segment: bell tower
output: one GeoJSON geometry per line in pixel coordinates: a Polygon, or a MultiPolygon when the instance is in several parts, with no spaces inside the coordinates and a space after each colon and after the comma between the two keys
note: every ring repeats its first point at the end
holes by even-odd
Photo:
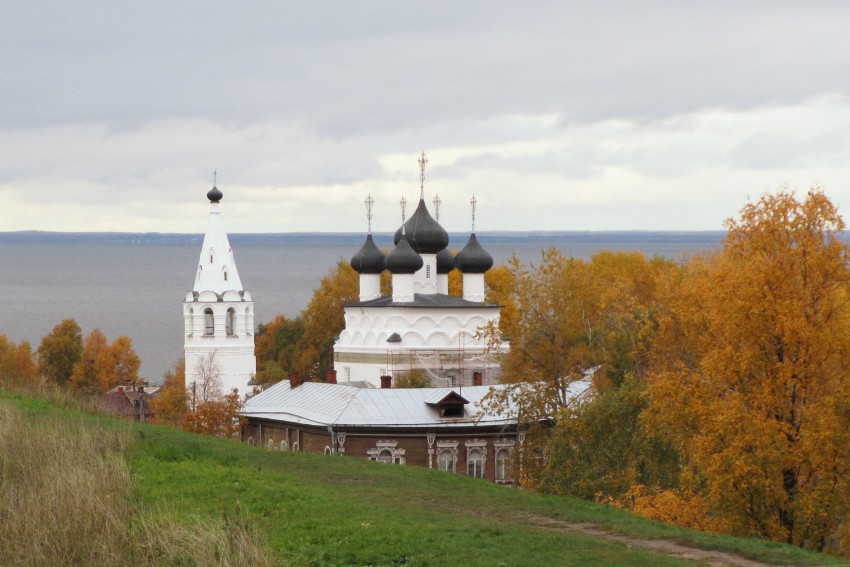
{"type": "Polygon", "coordinates": [[[210,204],[209,222],[202,246],[193,289],[186,294],[183,304],[185,335],[184,349],[187,387],[190,403],[198,403],[229,394],[235,387],[243,397],[251,391],[249,384],[256,372],[256,361],[254,349],[254,312],[251,294],[243,288],[236,266],[233,252],[221,220],[220,205],[223,195],[215,185],[207,194],[210,204]]]}

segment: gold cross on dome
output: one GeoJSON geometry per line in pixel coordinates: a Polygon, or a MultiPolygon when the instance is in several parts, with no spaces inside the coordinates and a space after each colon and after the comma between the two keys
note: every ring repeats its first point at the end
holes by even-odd
{"type": "Polygon", "coordinates": [[[435,220],[439,221],[440,207],[440,206],[442,202],[438,194],[435,194],[433,201],[435,212],[435,220]]]}
{"type": "Polygon", "coordinates": [[[470,202],[472,209],[472,231],[474,234],[475,230],[475,214],[476,210],[477,200],[474,195],[473,195],[470,201],[470,202]]]}

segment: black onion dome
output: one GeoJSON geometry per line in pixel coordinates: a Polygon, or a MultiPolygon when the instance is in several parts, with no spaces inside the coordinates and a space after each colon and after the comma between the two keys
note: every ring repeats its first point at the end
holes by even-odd
{"type": "Polygon", "coordinates": [[[437,269],[437,274],[447,274],[456,267],[456,261],[455,257],[448,248],[445,248],[438,252],[436,257],[437,269]]]}
{"type": "Polygon", "coordinates": [[[401,239],[392,251],[386,257],[385,266],[392,274],[412,274],[419,270],[424,264],[423,260],[419,254],[414,250],[406,239],[401,239]]]}
{"type": "Polygon", "coordinates": [[[207,197],[211,203],[218,203],[223,197],[222,192],[215,186],[207,193],[207,197]]]}
{"type": "Polygon", "coordinates": [[[374,242],[371,234],[368,234],[366,240],[361,248],[351,259],[350,264],[353,269],[360,274],[379,274],[384,270],[385,256],[378,248],[374,242]]]}
{"type": "Polygon", "coordinates": [[[456,260],[457,266],[462,273],[478,274],[482,274],[492,267],[493,263],[493,258],[478,242],[475,233],[472,233],[468,242],[464,248],[457,254],[456,260]]]}
{"type": "MultiPolygon", "coordinates": [[[[424,199],[420,199],[419,204],[414,212],[404,225],[404,231],[407,239],[415,251],[419,253],[434,254],[447,247],[449,241],[448,234],[430,214],[425,204],[424,199]]],[[[398,244],[402,236],[401,228],[394,234],[394,242],[398,244]]]]}

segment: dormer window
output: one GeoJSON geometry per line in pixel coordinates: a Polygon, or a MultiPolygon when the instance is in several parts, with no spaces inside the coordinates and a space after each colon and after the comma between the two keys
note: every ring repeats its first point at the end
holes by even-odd
{"type": "Polygon", "coordinates": [[[447,406],[440,408],[440,417],[445,418],[462,418],[464,415],[464,408],[462,404],[458,406],[447,406]]]}
{"type": "Polygon", "coordinates": [[[465,417],[465,405],[470,402],[452,390],[440,390],[425,399],[425,403],[435,409],[438,413],[439,417],[449,419],[453,418],[456,419],[465,417]]]}

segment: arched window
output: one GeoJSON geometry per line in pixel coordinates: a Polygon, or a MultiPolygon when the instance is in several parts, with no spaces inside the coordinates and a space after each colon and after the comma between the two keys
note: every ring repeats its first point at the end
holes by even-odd
{"type": "Polygon", "coordinates": [[[209,251],[210,264],[214,263],[214,251],[211,247],[209,251]]]}
{"type": "Polygon", "coordinates": [[[495,480],[498,481],[510,480],[512,475],[511,468],[512,470],[511,454],[510,450],[506,448],[498,449],[495,456],[495,480]]]}
{"type": "Polygon", "coordinates": [[[450,472],[454,472],[455,468],[454,456],[452,451],[448,449],[443,449],[439,454],[437,459],[438,465],[439,470],[450,472]]]}
{"type": "Polygon", "coordinates": [[[229,308],[226,315],[225,327],[226,335],[231,336],[235,335],[234,324],[235,312],[234,308],[229,308]]]}
{"type": "Polygon", "coordinates": [[[210,336],[214,335],[215,329],[213,312],[211,308],[206,308],[204,311],[204,325],[205,323],[204,332],[204,336],[210,336]]]}
{"type": "Polygon", "coordinates": [[[393,463],[393,456],[392,451],[388,449],[383,449],[378,455],[377,461],[384,463],[393,463]]]}
{"type": "Polygon", "coordinates": [[[483,456],[480,449],[475,448],[468,451],[467,458],[467,475],[476,478],[483,478],[483,456]]]}

